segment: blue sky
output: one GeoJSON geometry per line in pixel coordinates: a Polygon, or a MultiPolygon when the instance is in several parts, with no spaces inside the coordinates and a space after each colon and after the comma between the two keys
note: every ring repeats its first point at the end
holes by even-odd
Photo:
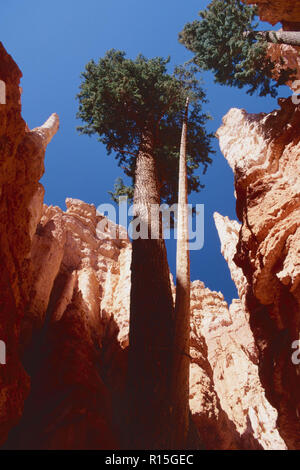
{"type": "MultiPolygon", "coordinates": [[[[141,52],[148,57],[171,55],[170,69],[174,65],[183,63],[191,57],[184,47],[178,43],[178,35],[186,22],[195,20],[198,12],[210,2],[198,0],[179,1],[175,0],[86,0],[54,0],[50,2],[37,0],[11,0],[1,5],[0,25],[1,41],[23,72],[22,85],[23,116],[31,129],[44,122],[52,112],[57,112],[60,118],[60,130],[48,147],[45,162],[46,171],[42,181],[46,191],[45,202],[65,208],[65,197],[78,198],[96,206],[111,201],[107,191],[112,190],[115,179],[122,174],[113,157],[106,155],[106,150],[94,137],[80,136],[75,129],[79,123],[76,119],[78,103],[75,99],[80,84],[80,74],[87,62],[92,58],[96,60],[111,48],[124,50],[131,59],[141,52]]],[[[233,179],[232,172],[220,151],[216,139],[214,146],[216,152],[213,163],[202,178],[205,188],[202,192],[191,197],[189,202],[205,204],[205,242],[202,250],[191,252],[191,278],[203,281],[210,289],[222,291],[228,302],[237,295],[226,264],[220,252],[220,245],[212,216],[214,210],[236,219],[233,179]]],[[[212,74],[206,73],[203,77],[209,103],[204,107],[215,119],[209,123],[209,130],[215,132],[221,124],[221,120],[231,107],[245,108],[249,112],[268,112],[278,107],[276,99],[251,97],[245,92],[214,84],[212,74]]],[[[175,273],[175,244],[168,242],[168,253],[171,271],[175,273]]]]}

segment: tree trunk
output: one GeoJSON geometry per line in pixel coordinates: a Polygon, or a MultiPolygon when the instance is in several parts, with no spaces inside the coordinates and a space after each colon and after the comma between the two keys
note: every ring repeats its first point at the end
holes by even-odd
{"type": "Polygon", "coordinates": [[[145,133],[137,159],[134,198],[135,216],[140,218],[141,224],[141,230],[146,229],[151,233],[150,225],[160,233],[158,239],[141,239],[133,240],[132,246],[130,320],[128,375],[127,385],[129,429],[126,447],[132,449],[169,449],[173,448],[170,426],[170,412],[172,350],[174,334],[174,311],[165,243],[161,235],[161,221],[150,221],[151,204],[160,204],[160,195],[155,162],[153,155],[153,136],[149,133],[145,133]]]}
{"type": "Polygon", "coordinates": [[[245,37],[249,35],[253,35],[257,38],[262,38],[268,42],[273,43],[283,44],[295,46],[300,46],[300,31],[256,31],[252,32],[248,32],[244,33],[245,37]]]}
{"type": "Polygon", "coordinates": [[[173,370],[172,395],[173,420],[174,424],[173,429],[174,441],[177,448],[185,448],[189,429],[189,378],[190,356],[190,271],[188,225],[188,209],[187,205],[188,201],[187,190],[187,171],[186,152],[188,107],[189,103],[187,99],[183,124],[180,151],[179,178],[178,213],[177,230],[176,290],[175,317],[175,328],[173,370]]]}

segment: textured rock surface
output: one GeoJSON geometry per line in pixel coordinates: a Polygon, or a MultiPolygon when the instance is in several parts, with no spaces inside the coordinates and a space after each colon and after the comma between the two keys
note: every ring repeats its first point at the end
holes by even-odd
{"type": "MultiPolygon", "coordinates": [[[[277,44],[270,44],[268,47],[268,55],[272,62],[276,64],[275,69],[274,78],[277,79],[279,75],[280,69],[290,69],[294,71],[293,75],[293,79],[288,81],[286,84],[294,91],[298,94],[298,90],[300,90],[300,47],[294,47],[289,45],[277,44]]],[[[300,30],[300,24],[299,27],[300,30]]]]}
{"type": "Polygon", "coordinates": [[[299,262],[300,236],[300,148],[299,139],[300,117],[300,107],[295,105],[289,100],[279,100],[280,109],[268,114],[251,115],[242,110],[233,109],[225,116],[222,127],[218,131],[221,149],[235,173],[235,181],[237,200],[237,212],[242,223],[235,261],[243,270],[249,284],[246,304],[250,314],[250,322],[259,352],[259,361],[260,375],[268,399],[279,412],[278,423],[280,432],[290,448],[300,448],[299,406],[300,383],[299,366],[292,363],[292,342],[299,339],[300,313],[300,266],[299,262]]]}
{"type": "Polygon", "coordinates": [[[28,313],[23,323],[24,343],[28,345],[25,349],[24,362],[32,381],[31,393],[26,403],[25,412],[20,425],[11,436],[8,447],[52,449],[104,449],[118,447],[118,427],[116,422],[118,403],[113,401],[116,394],[121,401],[126,367],[126,351],[128,332],[129,292],[130,284],[128,279],[130,271],[131,247],[128,240],[109,240],[106,231],[100,240],[97,227],[103,216],[97,215],[95,207],[73,199],[66,199],[66,213],[59,208],[44,206],[42,216],[32,243],[33,285],[28,313]]]}
{"type": "MultiPolygon", "coordinates": [[[[282,22],[283,30],[292,31],[300,31],[300,0],[243,0],[245,4],[257,4],[260,17],[262,21],[266,21],[274,25],[279,22],[282,22]]],[[[268,55],[272,61],[276,64],[274,78],[278,78],[279,72],[282,68],[295,70],[294,79],[286,83],[292,90],[297,91],[300,89],[300,83],[295,83],[295,81],[300,79],[300,47],[294,47],[289,45],[275,44],[270,44],[268,47],[268,55]],[[281,63],[283,59],[284,64],[281,63]]]]}
{"type": "Polygon", "coordinates": [[[249,324],[248,317],[239,300],[234,300],[229,309],[222,294],[210,291],[199,281],[193,281],[192,286],[191,310],[192,314],[192,332],[191,403],[191,409],[197,421],[199,418],[199,432],[202,428],[204,417],[209,416],[208,422],[213,432],[203,433],[207,448],[270,449],[285,449],[286,447],[276,428],[277,411],[267,402],[258,374],[258,353],[249,324]],[[196,367],[201,349],[201,342],[206,345],[208,351],[202,355],[208,363],[202,360],[202,369],[196,367]],[[213,387],[208,383],[208,376],[211,380],[213,387]],[[208,371],[205,377],[202,371],[208,371]],[[212,377],[208,374],[209,369],[212,373],[212,377]]]}
{"type": "MultiPolygon", "coordinates": [[[[96,213],[95,207],[76,200],[68,199],[66,213],[56,207],[45,207],[32,244],[33,284],[30,307],[23,324],[25,350],[24,363],[33,383],[20,425],[11,434],[6,448],[88,449],[93,448],[118,448],[124,413],[123,395],[126,370],[128,337],[131,247],[128,240],[111,240],[104,236],[99,241],[96,224],[104,219],[96,213]]],[[[277,449],[285,447],[275,428],[276,413],[266,400],[258,378],[257,367],[257,353],[245,313],[237,300],[229,309],[221,294],[212,292],[198,281],[192,284],[192,319],[190,404],[194,420],[206,449],[277,449]]],[[[236,230],[239,224],[232,224],[236,230]]]]}
{"type": "Polygon", "coordinates": [[[238,267],[234,261],[234,257],[236,253],[236,249],[239,238],[239,234],[241,226],[238,222],[234,220],[230,220],[228,217],[224,217],[216,212],[215,211],[214,216],[215,224],[218,232],[221,244],[221,252],[225,259],[228,265],[230,271],[231,277],[236,286],[238,292],[239,298],[244,305],[247,288],[247,282],[246,278],[243,273],[242,269],[238,267]]]}
{"type": "MultiPolygon", "coordinates": [[[[256,438],[264,449],[286,449],[285,443],[279,435],[276,426],[277,413],[267,401],[260,381],[258,368],[259,358],[258,352],[249,323],[249,315],[246,308],[246,298],[248,287],[247,281],[240,267],[234,262],[241,225],[215,212],[214,218],[221,243],[221,251],[228,264],[232,278],[238,290],[240,300],[234,300],[228,309],[219,308],[223,315],[214,316],[220,325],[227,325],[223,334],[213,332],[212,339],[208,340],[208,344],[213,345],[211,362],[216,374],[216,389],[222,398],[222,403],[230,418],[236,423],[239,430],[246,440],[256,438]],[[224,361],[219,361],[219,355],[225,357],[230,364],[224,371],[224,361]],[[225,384],[218,379],[224,379],[225,384]]],[[[211,325],[216,325],[215,321],[209,316],[208,321],[202,332],[210,337],[211,325]]]]}
{"type": "MultiPolygon", "coordinates": [[[[61,449],[119,449],[125,422],[124,389],[127,363],[131,246],[124,232],[122,240],[110,236],[116,227],[96,212],[95,207],[78,200],[67,199],[65,213],[60,208],[43,206],[43,188],[38,182],[44,171],[43,161],[45,149],[58,127],[58,119],[55,114],[40,128],[29,131],[21,117],[19,82],[21,72],[0,46],[0,78],[7,83],[7,106],[0,105],[0,163],[1,167],[0,232],[1,265],[0,284],[0,339],[5,340],[8,348],[7,364],[0,367],[0,444],[4,441],[10,428],[15,425],[23,412],[22,420],[10,433],[6,448],[61,449]],[[31,390],[23,410],[23,402],[29,390],[29,374],[31,382],[31,390]],[[19,350],[22,354],[22,362],[28,375],[24,371],[19,358],[19,350]]],[[[245,128],[246,112],[233,111],[236,121],[232,127],[239,134],[230,136],[231,116],[221,134],[230,159],[237,172],[237,192],[239,212],[243,225],[239,236],[240,225],[216,214],[222,249],[243,303],[235,300],[229,309],[221,294],[211,291],[198,281],[192,284],[191,359],[190,401],[194,421],[207,449],[232,449],[285,448],[275,426],[276,412],[266,399],[258,374],[258,370],[272,402],[279,410],[279,422],[289,440],[292,423],[289,413],[294,410],[295,403],[289,404],[281,381],[282,362],[271,364],[277,374],[273,381],[264,372],[264,361],[269,360],[272,335],[277,334],[285,320],[278,298],[289,290],[289,306],[296,307],[291,299],[298,299],[299,266],[296,262],[299,243],[293,223],[297,216],[297,175],[293,162],[297,156],[295,130],[298,125],[298,114],[289,102],[283,102],[283,110],[270,116],[262,115],[249,118],[249,126],[245,128]],[[250,308],[260,306],[269,294],[272,302],[271,331],[262,327],[250,308]],[[266,195],[273,186],[275,193],[266,198],[266,206],[262,207],[255,191],[249,205],[248,183],[254,186],[258,176],[267,178],[266,195]],[[244,305],[249,306],[257,346],[253,339],[244,305]],[[239,235],[238,258],[244,273],[232,262],[239,235]],[[262,247],[256,243],[249,220],[254,226],[262,247]],[[273,236],[273,225],[278,223],[280,237],[273,236]],[[250,159],[246,150],[260,146],[250,159]],[[241,165],[240,156],[241,145],[247,158],[241,165]],[[277,267],[278,252],[283,256],[275,273],[273,263],[277,267]],[[280,130],[283,141],[274,143],[280,130]],[[264,215],[267,227],[262,222],[260,208],[264,215]],[[274,271],[277,284],[278,289],[273,287],[274,271]],[[261,260],[267,265],[262,274],[261,260]],[[287,226],[289,235],[283,237],[287,226]],[[255,258],[260,249],[259,262],[255,258]]],[[[293,311],[286,320],[291,331],[295,326],[293,311]]],[[[262,320],[270,313],[266,309],[262,320]]]]}
{"type": "MultiPolygon", "coordinates": [[[[111,240],[104,236],[98,239],[97,224],[104,219],[96,213],[94,206],[76,200],[68,199],[66,213],[58,208],[44,206],[43,214],[32,243],[32,262],[34,267],[32,299],[24,331],[35,332],[25,355],[25,365],[32,379],[32,390],[26,405],[24,417],[9,445],[23,448],[118,448],[124,413],[123,395],[125,380],[128,338],[131,248],[129,240],[111,240]],[[75,433],[73,425],[78,420],[75,433]]],[[[257,373],[257,353],[246,315],[238,301],[229,309],[221,294],[212,292],[198,281],[192,284],[192,327],[190,404],[196,425],[206,449],[235,449],[286,448],[275,427],[276,413],[266,400],[257,373]]],[[[232,263],[233,251],[228,249],[228,262],[232,263]]],[[[236,231],[239,225],[228,221],[227,230],[230,223],[236,231]]],[[[224,245],[228,247],[224,230],[224,245]]]]}
{"type": "Polygon", "coordinates": [[[279,22],[300,22],[300,0],[243,0],[244,3],[253,4],[257,5],[259,10],[259,14],[262,21],[266,21],[274,25],[279,22]]]}
{"type": "MultiPolygon", "coordinates": [[[[192,317],[191,324],[191,349],[190,353],[191,357],[190,374],[190,397],[189,402],[193,420],[196,426],[204,446],[206,450],[221,449],[229,449],[234,450],[242,448],[241,439],[233,422],[231,422],[221,406],[219,398],[215,389],[213,371],[207,357],[208,353],[205,338],[199,332],[199,326],[196,321],[192,317]]],[[[192,303],[198,304],[196,295],[194,299],[192,291],[192,303]]]]}
{"type": "Polygon", "coordinates": [[[30,255],[31,241],[41,214],[44,190],[39,181],[44,171],[44,154],[47,145],[58,128],[58,119],[55,114],[40,128],[29,131],[21,116],[21,108],[19,83],[22,75],[17,66],[0,43],[0,79],[6,83],[6,104],[0,104],[0,261],[1,266],[0,283],[0,339],[6,342],[7,358],[7,364],[0,367],[0,444],[5,440],[8,430],[17,422],[21,415],[24,401],[29,389],[29,379],[22,366],[19,359],[19,340],[20,324],[28,303],[31,279],[31,268],[30,255]]]}

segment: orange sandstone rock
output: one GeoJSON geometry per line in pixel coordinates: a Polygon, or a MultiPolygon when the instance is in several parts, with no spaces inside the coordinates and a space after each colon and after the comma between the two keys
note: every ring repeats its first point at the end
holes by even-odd
{"type": "MultiPolygon", "coordinates": [[[[0,50],[0,78],[7,82],[7,107],[0,106],[0,165],[1,171],[0,230],[0,338],[8,342],[8,364],[0,369],[0,443],[4,442],[8,432],[23,414],[20,424],[11,431],[6,448],[61,449],[119,449],[126,431],[126,405],[124,401],[124,387],[126,374],[129,318],[131,243],[126,237],[122,240],[109,236],[115,231],[112,222],[99,226],[104,220],[94,206],[75,199],[66,199],[66,212],[59,208],[43,206],[43,188],[38,182],[44,171],[43,161],[45,149],[58,127],[58,119],[55,114],[40,128],[29,131],[21,117],[19,82],[21,73],[1,45],[0,50]],[[25,368],[31,379],[31,390],[23,412],[23,403],[29,389],[29,379],[20,360],[20,350],[25,368]]],[[[285,445],[276,428],[276,411],[268,401],[279,411],[280,430],[285,427],[285,409],[295,411],[293,400],[288,405],[286,391],[282,391],[281,370],[282,360],[272,365],[279,372],[273,382],[264,371],[273,347],[272,338],[285,320],[293,332],[297,326],[293,312],[286,320],[281,304],[288,291],[291,308],[298,302],[299,268],[295,258],[299,247],[296,228],[298,202],[296,160],[298,114],[288,101],[280,113],[248,117],[245,112],[233,111],[220,135],[225,152],[236,171],[238,207],[243,226],[215,214],[223,251],[241,298],[228,307],[221,294],[211,291],[198,281],[192,283],[190,404],[194,422],[207,449],[284,449],[285,445]],[[265,311],[262,317],[268,326],[263,330],[252,307],[267,301],[274,307],[269,320],[265,311]],[[258,179],[266,177],[262,185],[267,197],[262,207],[258,179]],[[278,223],[280,237],[275,237],[273,227],[278,223]],[[249,327],[248,310],[256,342],[249,327]],[[240,261],[240,268],[236,267],[233,258],[240,261]],[[267,328],[274,321],[270,332],[267,328]],[[264,344],[268,354],[264,356],[264,344]],[[240,160],[241,151],[245,158],[240,160]]],[[[281,432],[290,441],[290,432],[281,432]]],[[[286,425],[294,426],[289,418],[286,425]]]]}
{"type": "Polygon", "coordinates": [[[104,217],[96,213],[95,207],[75,199],[66,199],[66,213],[57,207],[45,207],[32,243],[33,285],[30,304],[23,325],[27,344],[24,361],[32,380],[32,389],[26,404],[24,416],[20,425],[9,443],[9,447],[49,449],[103,449],[119,447],[120,428],[117,397],[121,402],[125,379],[128,337],[128,329],[131,246],[128,239],[120,240],[100,239],[97,233],[97,225],[104,217]]]}
{"type": "Polygon", "coordinates": [[[30,257],[31,241],[41,214],[44,190],[39,181],[44,171],[44,156],[47,145],[58,128],[58,118],[55,114],[41,127],[30,131],[21,117],[21,108],[19,83],[22,75],[18,67],[0,43],[0,80],[4,81],[6,86],[6,104],[0,104],[0,266],[0,339],[6,343],[7,357],[7,365],[0,365],[0,445],[5,441],[9,429],[17,423],[22,413],[24,400],[29,391],[29,378],[22,367],[19,356],[20,346],[20,325],[28,304],[32,274],[30,257]]]}
{"type": "MultiPolygon", "coordinates": [[[[276,427],[277,412],[267,400],[258,374],[258,353],[249,324],[248,316],[239,300],[234,300],[229,309],[221,293],[213,292],[208,289],[199,281],[193,281],[192,286],[192,301],[191,305],[192,319],[192,345],[195,346],[195,336],[199,342],[199,337],[206,344],[207,350],[205,357],[212,375],[213,388],[209,386],[207,378],[202,380],[202,387],[196,387],[197,393],[191,398],[191,409],[195,416],[209,416],[208,422],[214,429],[213,433],[202,433],[208,448],[269,449],[286,449],[286,445],[280,436],[276,427]]],[[[194,392],[196,386],[195,381],[201,377],[199,369],[196,373],[194,364],[199,355],[199,348],[192,347],[191,392],[194,392]]],[[[201,433],[201,424],[198,431],[201,433]]],[[[203,368],[208,371],[207,366],[203,368]]]]}
{"type": "Polygon", "coordinates": [[[223,125],[218,132],[221,150],[235,173],[235,182],[237,201],[237,212],[242,224],[234,262],[244,271],[248,284],[246,299],[246,307],[250,315],[250,323],[259,352],[259,367],[260,377],[268,399],[278,411],[278,425],[280,433],[290,449],[300,449],[299,408],[300,384],[299,365],[292,363],[292,343],[299,339],[300,321],[300,186],[300,147],[299,140],[300,118],[300,107],[294,105],[290,99],[278,100],[281,108],[269,114],[248,114],[244,110],[232,109],[224,118],[223,125]]]}
{"type": "Polygon", "coordinates": [[[260,17],[262,21],[266,21],[274,25],[279,22],[300,22],[300,0],[243,0],[244,3],[257,5],[260,17]]]}

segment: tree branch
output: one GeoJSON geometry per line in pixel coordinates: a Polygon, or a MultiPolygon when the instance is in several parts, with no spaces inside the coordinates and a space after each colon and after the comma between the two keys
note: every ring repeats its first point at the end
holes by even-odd
{"type": "Polygon", "coordinates": [[[157,142],[158,140],[159,126],[162,119],[166,113],[170,105],[174,102],[177,97],[177,95],[175,94],[173,94],[167,104],[159,118],[159,119],[155,127],[155,141],[157,142]]]}
{"type": "Polygon", "coordinates": [[[300,46],[300,31],[248,31],[244,33],[244,37],[252,36],[257,39],[261,38],[265,40],[270,43],[281,44],[296,46],[300,46]]]}
{"type": "Polygon", "coordinates": [[[127,154],[132,156],[136,158],[137,158],[137,154],[139,153],[133,153],[129,151],[125,150],[117,149],[119,148],[112,146],[114,147],[112,147],[114,151],[122,154],[127,154]]]}

